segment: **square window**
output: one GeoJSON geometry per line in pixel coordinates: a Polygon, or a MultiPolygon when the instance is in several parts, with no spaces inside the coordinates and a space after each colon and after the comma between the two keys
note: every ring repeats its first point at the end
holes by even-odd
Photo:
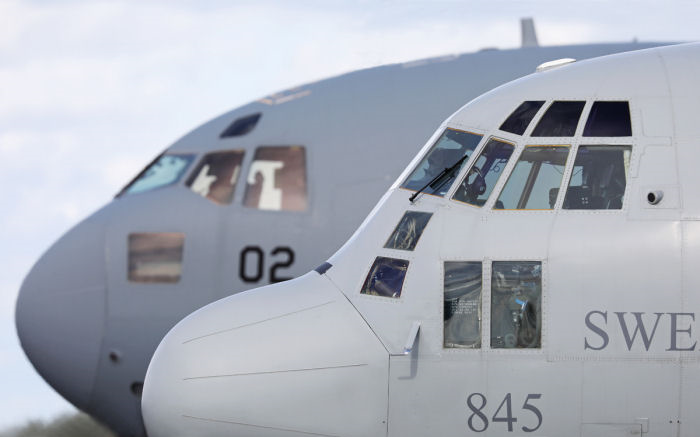
{"type": "Polygon", "coordinates": [[[583,209],[587,210],[596,209],[622,209],[623,199],[626,187],[626,181],[629,168],[631,152],[631,146],[621,145],[607,145],[603,146],[579,146],[563,205],[563,209],[583,209]]]}
{"type": "Polygon", "coordinates": [[[187,182],[187,186],[194,192],[199,194],[217,204],[230,204],[232,201],[244,154],[244,150],[231,150],[233,151],[216,152],[205,155],[200,161],[187,182]]]}
{"type": "Polygon", "coordinates": [[[631,136],[632,134],[629,104],[627,101],[597,101],[593,103],[583,133],[583,137],[616,137],[631,136]]]}
{"type": "Polygon", "coordinates": [[[154,283],[177,283],[180,279],[182,271],[183,248],[185,237],[183,233],[169,233],[133,233],[128,235],[128,279],[133,282],[154,283]]]}
{"type": "Polygon", "coordinates": [[[379,296],[393,298],[400,298],[404,281],[409,263],[410,262],[406,260],[382,257],[377,257],[374,262],[368,274],[361,290],[361,294],[379,296]]]}
{"type": "Polygon", "coordinates": [[[243,202],[246,207],[269,210],[304,211],[307,207],[307,178],[305,152],[305,148],[301,146],[264,146],[256,149],[255,156],[248,170],[247,183],[243,202]]]}

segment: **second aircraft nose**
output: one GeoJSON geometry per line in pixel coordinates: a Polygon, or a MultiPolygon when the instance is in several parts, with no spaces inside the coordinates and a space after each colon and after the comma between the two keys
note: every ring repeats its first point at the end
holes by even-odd
{"type": "Polygon", "coordinates": [[[71,230],[51,247],[39,260],[25,278],[17,299],[15,317],[16,326],[21,345],[27,356],[38,372],[52,387],[77,407],[88,411],[98,364],[105,315],[106,301],[103,229],[98,224],[86,221],[71,230]]]}
{"type": "Polygon", "coordinates": [[[295,280],[235,295],[206,306],[186,318],[173,328],[157,349],[147,372],[142,401],[143,414],[148,434],[152,437],[204,435],[238,436],[347,435],[367,437],[387,435],[387,415],[388,353],[355,309],[325,276],[312,272],[295,280]]]}

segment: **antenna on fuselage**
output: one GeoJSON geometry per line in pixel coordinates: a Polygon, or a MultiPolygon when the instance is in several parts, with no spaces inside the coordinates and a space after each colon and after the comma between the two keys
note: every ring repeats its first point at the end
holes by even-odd
{"type": "Polygon", "coordinates": [[[521,47],[539,47],[533,18],[521,18],[521,47]]]}

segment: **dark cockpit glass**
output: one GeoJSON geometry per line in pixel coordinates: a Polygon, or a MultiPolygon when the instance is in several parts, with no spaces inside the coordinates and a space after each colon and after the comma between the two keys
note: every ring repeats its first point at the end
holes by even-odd
{"type": "Polygon", "coordinates": [[[368,274],[361,290],[361,294],[379,296],[393,298],[400,298],[404,281],[409,263],[407,260],[383,257],[377,257],[374,262],[368,274]]]}
{"type": "Polygon", "coordinates": [[[514,150],[514,145],[495,139],[490,139],[469,171],[459,186],[453,197],[453,199],[468,203],[475,206],[482,206],[488,199],[492,191],[509,160],[514,150]]]}
{"type": "Polygon", "coordinates": [[[626,187],[626,181],[630,162],[631,146],[625,145],[606,145],[602,146],[580,146],[577,153],[562,209],[622,209],[623,199],[626,187]]]}
{"type": "Polygon", "coordinates": [[[255,128],[261,117],[262,113],[255,113],[250,115],[241,117],[235,120],[220,134],[220,138],[225,138],[230,137],[241,136],[245,135],[249,133],[255,128]]]}
{"type": "Polygon", "coordinates": [[[390,249],[413,251],[430,219],[433,213],[414,211],[407,211],[388,239],[384,247],[390,249]]]}
{"type": "Polygon", "coordinates": [[[543,105],[545,101],[525,101],[518,106],[502,124],[499,129],[503,131],[521,135],[525,132],[530,123],[538,111],[543,105]]]}
{"type": "Polygon", "coordinates": [[[195,158],[195,154],[165,154],[158,158],[138,175],[119,195],[140,193],[176,183],[181,179],[192,162],[195,158]]]}
{"type": "Polygon", "coordinates": [[[425,188],[424,193],[443,196],[454,181],[456,176],[467,161],[481,140],[483,135],[448,128],[432,147],[427,154],[402,185],[403,188],[417,191],[433,180],[442,172],[452,167],[461,159],[465,157],[460,166],[440,180],[439,184],[432,185],[425,188]]]}
{"type": "Polygon", "coordinates": [[[536,137],[568,137],[574,135],[583,109],[585,105],[585,101],[554,101],[546,111],[534,129],[531,136],[536,137]]]}
{"type": "Polygon", "coordinates": [[[593,104],[583,132],[583,137],[619,137],[632,135],[631,123],[629,107],[629,103],[625,101],[596,101],[593,104]]]}
{"type": "Polygon", "coordinates": [[[242,162],[244,154],[244,150],[232,150],[219,152],[210,153],[204,156],[197,165],[188,180],[187,185],[192,191],[218,204],[228,204],[232,201],[237,181],[239,177],[242,162]]]}

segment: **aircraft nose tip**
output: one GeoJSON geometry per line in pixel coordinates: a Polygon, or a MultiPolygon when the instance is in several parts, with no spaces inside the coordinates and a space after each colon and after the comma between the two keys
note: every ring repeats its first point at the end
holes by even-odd
{"type": "Polygon", "coordinates": [[[69,401],[79,408],[87,411],[96,374],[105,314],[104,262],[100,262],[105,256],[95,256],[102,248],[97,243],[102,240],[88,227],[81,229],[74,229],[63,237],[42,256],[26,277],[18,295],[15,311],[15,324],[22,348],[37,371],[53,388],[69,401]]]}
{"type": "Polygon", "coordinates": [[[312,272],[299,279],[232,296],[206,306],[184,319],[167,334],[156,351],[147,372],[142,400],[142,411],[148,435],[154,437],[199,435],[234,436],[350,435],[368,437],[386,435],[387,422],[388,353],[346,298],[324,277],[312,272]]]}

